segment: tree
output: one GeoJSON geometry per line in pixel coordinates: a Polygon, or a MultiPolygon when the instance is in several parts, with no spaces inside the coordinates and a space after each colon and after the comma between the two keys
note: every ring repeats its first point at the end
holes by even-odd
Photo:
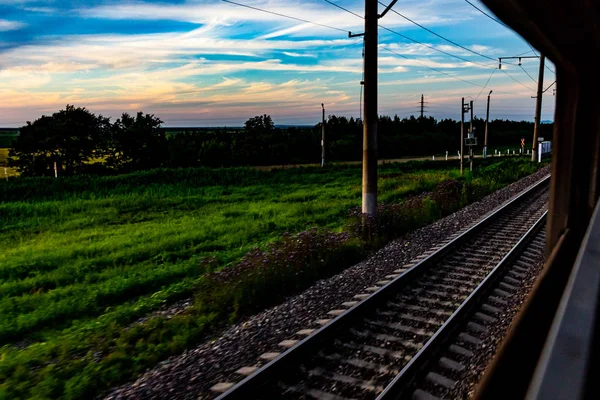
{"type": "Polygon", "coordinates": [[[163,121],[151,114],[145,114],[138,112],[135,118],[127,113],[122,114],[121,118],[117,119],[112,126],[110,148],[107,163],[111,166],[121,170],[132,170],[161,167],[168,158],[165,134],[161,127],[163,121]]]}
{"type": "Polygon", "coordinates": [[[97,116],[84,108],[67,105],[65,109],[55,113],[51,116],[43,116],[32,123],[28,121],[26,126],[20,128],[20,133],[9,152],[10,160],[10,165],[16,167],[22,175],[28,176],[52,174],[54,161],[62,174],[71,175],[83,167],[92,158],[98,156],[109,136],[110,120],[102,116],[97,116]]]}
{"type": "Polygon", "coordinates": [[[258,116],[248,119],[245,123],[244,128],[247,133],[255,134],[259,134],[259,135],[271,133],[274,129],[274,124],[270,116],[265,114],[266,115],[258,116]]]}

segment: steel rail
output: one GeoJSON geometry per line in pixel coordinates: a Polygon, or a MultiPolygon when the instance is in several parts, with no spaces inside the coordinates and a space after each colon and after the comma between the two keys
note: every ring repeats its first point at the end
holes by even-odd
{"type": "Polygon", "coordinates": [[[419,351],[404,367],[400,372],[375,400],[382,400],[397,399],[409,389],[411,384],[428,364],[435,353],[449,341],[455,331],[460,327],[462,323],[480,303],[481,299],[488,294],[492,286],[522,253],[528,244],[543,227],[546,221],[547,210],[523,236],[458,308],[444,323],[419,351]]]}
{"type": "Polygon", "coordinates": [[[550,175],[547,175],[538,182],[494,210],[476,224],[466,230],[431,254],[426,257],[377,290],[372,295],[346,310],[327,324],[318,329],[312,334],[296,344],[219,396],[216,400],[248,399],[255,398],[251,395],[263,385],[274,380],[292,366],[297,365],[300,361],[315,353],[315,349],[328,340],[334,338],[349,325],[373,311],[377,306],[398,293],[401,288],[414,281],[415,277],[424,273],[451,252],[454,248],[459,246],[495,221],[517,205],[524,201],[530,196],[549,182],[550,175]]]}

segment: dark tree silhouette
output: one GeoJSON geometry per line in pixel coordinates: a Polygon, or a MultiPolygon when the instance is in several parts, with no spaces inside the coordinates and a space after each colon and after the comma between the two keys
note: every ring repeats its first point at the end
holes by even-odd
{"type": "Polygon", "coordinates": [[[16,167],[23,176],[41,175],[48,175],[53,173],[53,165],[55,161],[61,174],[72,175],[84,167],[86,162],[99,155],[96,151],[103,148],[109,136],[110,124],[109,118],[94,115],[85,108],[76,107],[68,104],[65,109],[55,113],[51,116],[43,116],[32,123],[28,121],[26,126],[20,128],[20,133],[9,153],[10,158],[9,165],[16,167]]]}
{"type": "Polygon", "coordinates": [[[125,113],[112,125],[112,130],[109,153],[107,159],[107,164],[119,170],[132,170],[152,168],[162,166],[165,162],[167,155],[165,133],[160,127],[163,121],[151,114],[144,114],[139,111],[135,117],[125,113]]]}

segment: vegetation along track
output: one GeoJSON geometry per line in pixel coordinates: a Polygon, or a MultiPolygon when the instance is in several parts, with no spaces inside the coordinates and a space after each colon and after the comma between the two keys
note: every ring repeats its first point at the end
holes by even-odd
{"type": "MultiPolygon", "coordinates": [[[[435,351],[447,342],[481,300],[497,277],[530,241],[529,237],[539,230],[546,211],[549,177],[548,176],[473,226],[426,256],[417,263],[398,270],[386,281],[378,282],[383,286],[370,288],[373,293],[359,295],[348,310],[331,310],[334,319],[322,321],[323,327],[315,331],[299,331],[299,335],[309,335],[284,352],[254,373],[252,367],[244,369],[251,374],[221,395],[218,399],[267,399],[271,398],[368,399],[396,398],[415,381],[435,351]]],[[[508,290],[497,289],[485,301],[501,304],[508,290]]],[[[443,375],[428,375],[438,377],[443,380],[443,375]]],[[[216,390],[227,386],[216,385],[216,390]]]]}

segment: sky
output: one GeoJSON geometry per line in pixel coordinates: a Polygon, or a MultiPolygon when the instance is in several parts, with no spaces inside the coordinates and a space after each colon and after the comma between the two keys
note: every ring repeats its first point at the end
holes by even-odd
{"type": "MultiPolygon", "coordinates": [[[[243,4],[327,26],[298,21],[217,0],[114,1],[110,0],[0,0],[0,127],[17,127],[72,104],[115,119],[125,112],[132,114],[141,111],[159,116],[166,126],[240,126],[250,117],[269,113],[276,124],[313,125],[321,120],[321,102],[329,114],[359,117],[361,111],[362,37],[349,38],[347,32],[360,33],[364,31],[364,0],[330,0],[358,15],[354,15],[322,0],[238,0],[243,4]]],[[[420,97],[424,95],[427,117],[460,119],[461,98],[474,101],[474,115],[484,118],[488,92],[492,89],[490,119],[533,120],[539,59],[523,59],[520,67],[511,59],[498,70],[497,57],[534,56],[527,42],[511,30],[486,17],[463,0],[399,0],[393,9],[434,32],[454,42],[450,43],[391,12],[379,20],[378,85],[378,110],[379,114],[404,117],[418,114],[420,97]]],[[[551,87],[543,96],[542,120],[553,120],[555,98],[551,87]]],[[[544,89],[554,82],[554,67],[550,62],[545,72],[544,89]]],[[[489,12],[478,0],[472,3],[489,12]]]]}

